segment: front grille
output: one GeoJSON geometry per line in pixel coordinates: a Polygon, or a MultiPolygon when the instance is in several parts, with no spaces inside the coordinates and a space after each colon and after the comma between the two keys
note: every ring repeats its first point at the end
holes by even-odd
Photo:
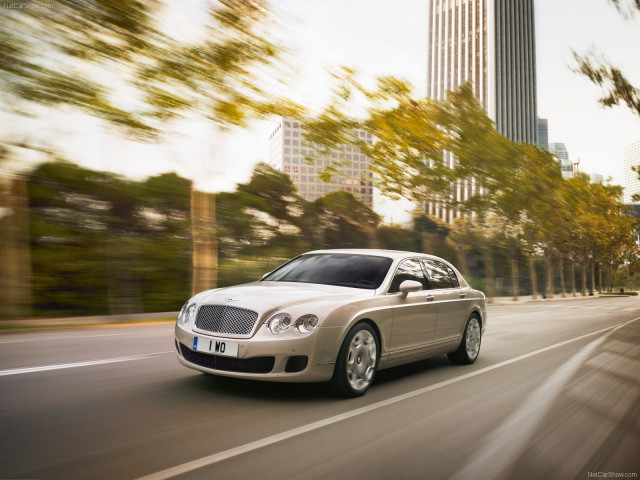
{"type": "Polygon", "coordinates": [[[258,318],[258,313],[251,310],[235,307],[223,305],[203,305],[198,309],[195,325],[199,329],[215,333],[223,334],[244,335],[250,334],[258,318]]]}
{"type": "Polygon", "coordinates": [[[203,353],[194,351],[183,344],[180,344],[180,349],[185,359],[190,362],[203,367],[223,371],[243,373],[266,374],[272,372],[275,362],[275,356],[269,356],[255,357],[243,359],[205,354],[203,353]]]}
{"type": "Polygon", "coordinates": [[[293,356],[288,358],[285,369],[285,373],[295,373],[303,371],[306,367],[308,362],[308,356],[293,356]]]}

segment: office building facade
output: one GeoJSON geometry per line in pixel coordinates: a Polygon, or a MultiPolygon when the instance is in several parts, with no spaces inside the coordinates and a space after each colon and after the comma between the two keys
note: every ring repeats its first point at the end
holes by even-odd
{"type": "Polygon", "coordinates": [[[548,119],[538,118],[537,121],[537,125],[538,145],[545,150],[549,151],[548,135],[548,119]]]}
{"type": "Polygon", "coordinates": [[[640,180],[638,177],[638,173],[631,168],[640,166],[640,133],[625,142],[622,149],[623,165],[624,172],[623,177],[623,184],[624,188],[623,201],[624,204],[640,203],[640,202],[631,200],[634,194],[640,194],[640,180]]]}
{"type": "MultiPolygon", "coordinates": [[[[341,190],[351,193],[373,209],[373,195],[372,174],[369,169],[370,160],[356,148],[344,145],[333,151],[327,156],[319,156],[313,145],[305,139],[303,134],[304,130],[301,121],[289,118],[281,118],[270,135],[269,146],[269,164],[277,170],[288,174],[302,197],[309,201],[313,201],[328,193],[341,190]],[[338,168],[339,174],[333,176],[329,182],[322,181],[318,176],[325,167],[337,163],[343,164],[338,168]],[[307,156],[313,156],[313,166],[306,161],[307,156]]],[[[363,131],[356,132],[364,142],[370,143],[373,141],[371,134],[363,131]]]]}
{"type": "Polygon", "coordinates": [[[452,90],[465,82],[471,82],[476,96],[496,124],[498,131],[515,141],[537,144],[537,102],[534,9],[533,0],[429,0],[428,13],[427,66],[427,96],[434,98],[444,98],[447,91],[452,90]]]}
{"type": "Polygon", "coordinates": [[[567,150],[565,144],[560,142],[549,143],[549,150],[553,155],[557,157],[559,163],[563,178],[571,178],[574,173],[574,169],[567,150]]]}

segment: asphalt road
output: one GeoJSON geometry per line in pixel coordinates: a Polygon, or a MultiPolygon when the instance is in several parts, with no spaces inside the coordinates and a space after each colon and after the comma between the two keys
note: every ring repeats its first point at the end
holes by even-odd
{"type": "Polygon", "coordinates": [[[104,330],[0,335],[0,479],[95,479],[174,478],[187,479],[511,479],[584,479],[640,475],[640,319],[640,298],[593,298],[585,299],[489,307],[489,320],[479,359],[473,366],[453,366],[443,357],[380,372],[372,389],[362,398],[346,400],[333,396],[323,385],[270,384],[212,377],[181,367],[175,359],[171,326],[104,330]]]}

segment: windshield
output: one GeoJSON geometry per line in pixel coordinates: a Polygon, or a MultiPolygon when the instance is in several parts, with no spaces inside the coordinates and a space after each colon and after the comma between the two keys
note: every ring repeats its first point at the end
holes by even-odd
{"type": "Polygon", "coordinates": [[[264,277],[263,281],[299,282],[351,287],[366,289],[377,289],[384,279],[392,263],[392,258],[367,255],[340,253],[323,253],[321,254],[309,254],[298,257],[285,264],[264,277]]]}

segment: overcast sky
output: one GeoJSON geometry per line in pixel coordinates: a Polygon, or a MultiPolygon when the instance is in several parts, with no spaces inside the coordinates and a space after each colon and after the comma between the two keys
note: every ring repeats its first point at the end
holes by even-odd
{"type": "MultiPolygon", "coordinates": [[[[549,141],[565,143],[572,161],[580,160],[580,170],[613,178],[613,183],[622,184],[623,178],[621,147],[625,140],[640,132],[640,120],[623,107],[604,109],[597,103],[599,89],[570,70],[572,47],[581,53],[595,48],[624,70],[636,84],[640,84],[640,14],[631,20],[624,20],[606,0],[535,0],[536,24],[538,114],[549,121],[549,141]]],[[[292,73],[291,89],[285,93],[306,105],[319,106],[329,97],[327,69],[343,65],[356,67],[365,83],[380,75],[393,75],[406,78],[414,84],[419,95],[425,94],[427,0],[272,0],[278,16],[282,40],[291,50],[298,71],[292,73]]],[[[247,180],[253,166],[260,161],[267,161],[268,137],[272,127],[270,122],[255,123],[250,129],[223,134],[212,132],[209,125],[196,122],[183,126],[176,140],[170,145],[137,145],[104,136],[90,121],[79,115],[59,114],[48,122],[46,136],[64,144],[69,158],[92,168],[114,171],[138,178],[166,171],[176,171],[185,176],[198,179],[201,188],[212,191],[233,190],[236,184],[247,180]]],[[[176,11],[176,24],[187,32],[195,11],[182,2],[176,11]]],[[[41,129],[34,135],[45,135],[41,129]]]]}

